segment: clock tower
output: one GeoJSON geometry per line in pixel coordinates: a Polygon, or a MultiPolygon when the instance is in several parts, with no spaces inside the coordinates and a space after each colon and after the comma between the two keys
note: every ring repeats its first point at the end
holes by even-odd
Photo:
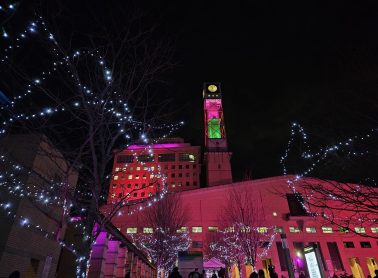
{"type": "Polygon", "coordinates": [[[231,152],[228,151],[227,141],[224,122],[223,113],[222,101],[221,84],[216,82],[211,83],[206,81],[203,88],[204,108],[205,138],[205,154],[204,161],[206,166],[207,178],[207,186],[213,186],[232,183],[232,176],[230,160],[231,156],[231,152]]]}

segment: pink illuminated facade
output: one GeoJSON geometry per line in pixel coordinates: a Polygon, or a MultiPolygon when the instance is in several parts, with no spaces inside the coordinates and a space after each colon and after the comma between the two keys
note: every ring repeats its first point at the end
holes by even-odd
{"type": "MultiPolygon", "coordinates": [[[[363,278],[370,274],[374,278],[374,271],[378,269],[378,223],[363,223],[358,227],[352,227],[358,234],[340,230],[335,226],[325,224],[321,219],[307,213],[300,202],[300,186],[296,187],[299,193],[294,194],[288,184],[289,176],[274,177],[233,183],[230,162],[231,154],[228,149],[224,123],[220,83],[205,83],[203,91],[204,101],[205,143],[206,148],[204,156],[208,186],[200,189],[199,182],[200,167],[199,160],[199,147],[194,147],[177,140],[150,145],[155,157],[143,165],[133,159],[146,154],[145,146],[134,145],[125,150],[116,153],[113,171],[112,183],[110,187],[109,202],[132,192],[127,185],[128,183],[145,193],[143,197],[157,193],[151,188],[140,186],[143,181],[153,183],[146,173],[157,170],[150,167],[160,167],[161,173],[167,176],[166,184],[170,191],[180,191],[181,199],[189,215],[188,226],[182,228],[189,231],[192,240],[191,251],[200,251],[206,259],[206,246],[211,234],[226,228],[222,226],[221,213],[232,190],[245,191],[252,203],[257,197],[263,205],[264,222],[260,228],[273,228],[276,232],[273,242],[267,253],[257,260],[257,269],[264,269],[267,277],[268,266],[274,264],[279,277],[288,277],[287,266],[284,259],[283,245],[279,234],[286,233],[288,246],[297,278],[302,270],[308,276],[303,250],[304,246],[317,243],[325,269],[326,277],[332,277],[335,272],[338,276],[345,272],[357,278],[363,278]],[[159,157],[165,159],[170,161],[162,161],[159,157]],[[190,159],[188,155],[194,155],[190,159]]],[[[141,211],[128,216],[128,208],[122,208],[120,212],[112,221],[122,234],[139,233],[151,230],[138,226],[138,217],[141,211]]],[[[299,182],[313,182],[308,178],[304,178],[299,182]]],[[[346,214],[339,217],[349,218],[346,214]]],[[[131,196],[139,199],[143,196],[131,196]]]]}
{"type": "Polygon", "coordinates": [[[109,190],[108,203],[110,203],[124,199],[131,200],[136,200],[150,197],[154,195],[165,187],[170,192],[184,191],[199,188],[200,184],[199,180],[201,168],[200,161],[200,148],[186,143],[180,138],[168,138],[170,139],[161,140],[156,144],[149,144],[131,145],[126,149],[115,152],[112,179],[109,190]]]}

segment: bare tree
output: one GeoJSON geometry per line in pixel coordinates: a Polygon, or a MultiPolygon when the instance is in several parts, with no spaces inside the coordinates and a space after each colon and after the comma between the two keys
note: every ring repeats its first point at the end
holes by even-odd
{"type": "Polygon", "coordinates": [[[219,232],[219,236],[209,245],[213,255],[217,257],[227,264],[231,261],[238,263],[239,270],[242,263],[247,263],[255,267],[257,260],[266,254],[270,247],[274,239],[274,227],[265,227],[265,216],[261,196],[255,196],[245,188],[241,187],[231,189],[228,194],[228,199],[220,214],[219,219],[223,226],[223,230],[219,232]],[[231,249],[231,257],[221,250],[231,249]]]}
{"type": "Polygon", "coordinates": [[[375,231],[365,231],[376,226],[378,213],[378,190],[374,187],[364,185],[327,180],[314,178],[302,178],[293,182],[302,193],[303,197],[303,205],[307,211],[315,216],[325,225],[331,225],[343,232],[351,232],[361,236],[367,237],[378,238],[375,231]]]}
{"type": "MultiPolygon", "coordinates": [[[[49,180],[39,191],[48,192],[52,199],[64,205],[64,211],[59,220],[61,226],[68,222],[70,209],[75,208],[82,221],[84,246],[83,250],[76,250],[81,256],[82,270],[79,276],[85,272],[85,267],[93,237],[91,232],[95,221],[102,227],[114,216],[116,210],[129,205],[127,197],[112,204],[115,208],[105,218],[100,209],[105,202],[109,182],[114,149],[122,149],[133,141],[142,140],[146,143],[152,142],[149,137],[165,136],[179,126],[174,124],[164,125],[168,100],[159,98],[156,89],[161,87],[161,75],[172,67],[171,58],[172,48],[166,42],[156,39],[153,29],[140,24],[141,16],[130,13],[128,22],[114,35],[105,31],[97,36],[89,36],[83,39],[86,43],[80,44],[71,37],[69,41],[60,41],[57,35],[50,28],[49,22],[38,16],[18,34],[11,34],[15,39],[9,42],[9,50],[2,57],[1,67],[3,76],[1,86],[8,95],[9,100],[3,104],[1,112],[1,131],[5,137],[7,133],[36,134],[43,134],[42,138],[59,150],[59,157],[53,152],[47,151],[43,153],[57,163],[63,157],[69,167],[64,171],[68,174],[58,185],[49,180]],[[69,190],[68,175],[74,170],[80,173],[76,194],[69,190]],[[35,40],[35,44],[20,46],[22,39],[35,40]]],[[[24,190],[29,191],[27,184],[20,184],[24,190]]],[[[61,36],[62,39],[70,36],[61,36]]]]}
{"type": "Polygon", "coordinates": [[[141,217],[138,225],[140,233],[134,235],[133,239],[136,245],[146,251],[157,265],[159,274],[163,274],[166,276],[171,269],[175,266],[179,251],[185,251],[189,248],[191,241],[189,234],[186,228],[188,223],[188,218],[187,209],[182,206],[181,198],[179,193],[170,194],[155,205],[145,210],[141,217]]]}

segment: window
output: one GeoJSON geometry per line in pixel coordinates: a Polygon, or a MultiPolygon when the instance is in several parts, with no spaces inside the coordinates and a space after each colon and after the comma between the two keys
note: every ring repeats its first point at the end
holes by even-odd
{"type": "Polygon", "coordinates": [[[235,232],[235,231],[234,227],[226,227],[225,230],[225,232],[235,232]]]}
{"type": "Polygon", "coordinates": [[[171,169],[175,169],[175,165],[171,165],[171,169]]]}
{"type": "Polygon", "coordinates": [[[218,231],[218,227],[216,226],[209,226],[208,229],[209,232],[217,232],[218,231]]]}
{"type": "Polygon", "coordinates": [[[371,227],[371,232],[374,233],[378,233],[378,227],[371,227]]]}
{"type": "Polygon", "coordinates": [[[127,228],[126,234],[127,233],[128,234],[132,234],[137,233],[137,228],[135,227],[131,227],[127,228]]]}
{"type": "Polygon", "coordinates": [[[193,183],[193,186],[197,186],[197,182],[195,180],[193,183]]]}
{"type": "Polygon", "coordinates": [[[112,193],[111,196],[113,199],[115,197],[115,193],[112,193]]]}
{"type": "Polygon", "coordinates": [[[133,186],[137,189],[139,185],[137,184],[136,184],[133,186]]]}
{"type": "Polygon", "coordinates": [[[131,188],[131,184],[127,184],[127,188],[131,188]]]}
{"type": "Polygon", "coordinates": [[[323,234],[324,233],[333,233],[333,231],[332,227],[322,227],[323,234]]]}
{"type": "Polygon", "coordinates": [[[186,182],[186,186],[190,186],[190,182],[186,182]]]}
{"type": "Polygon", "coordinates": [[[283,233],[284,231],[283,227],[281,226],[275,226],[274,231],[275,229],[275,232],[279,233],[283,233]]]}
{"type": "Polygon", "coordinates": [[[124,180],[125,178],[125,176],[121,176],[121,179],[124,180]]]}
{"type": "Polygon", "coordinates": [[[118,168],[117,166],[115,169],[115,172],[119,172],[120,170],[119,166],[118,168]]]}
{"type": "Polygon", "coordinates": [[[179,165],[179,169],[182,169],[182,165],[179,165]]]}
{"type": "Polygon", "coordinates": [[[124,188],[124,184],[120,184],[120,188],[124,188]]]}
{"type": "MultiPolygon", "coordinates": [[[[122,168],[122,172],[126,172],[126,168],[124,168],[126,167],[122,168]]],[[[129,171],[132,171],[132,166],[131,168],[130,166],[131,170],[129,171]]]]}
{"type": "Polygon", "coordinates": [[[171,187],[174,188],[175,187],[175,183],[171,183],[171,187]]]}
{"type": "Polygon", "coordinates": [[[178,187],[181,187],[182,186],[182,182],[178,182],[178,187]]]}
{"type": "Polygon", "coordinates": [[[137,166],[136,169],[138,171],[141,169],[140,166],[137,166]]]}
{"type": "Polygon", "coordinates": [[[202,227],[196,226],[198,227],[192,227],[192,232],[195,233],[202,233],[202,227]]]}
{"type": "Polygon", "coordinates": [[[340,227],[339,230],[340,233],[349,233],[349,229],[347,228],[340,227]]]}
{"type": "Polygon", "coordinates": [[[119,193],[118,196],[120,198],[122,198],[122,193],[119,193]]]}
{"type": "Polygon", "coordinates": [[[371,243],[367,241],[363,241],[365,242],[360,242],[361,249],[362,248],[371,248],[371,243]]]}
{"type": "Polygon", "coordinates": [[[273,214],[272,212],[273,216],[277,216],[277,212],[273,212],[273,214]]]}
{"type": "Polygon", "coordinates": [[[193,168],[194,169],[196,169],[196,165],[194,163],[193,168]]]}
{"type": "Polygon", "coordinates": [[[112,188],[116,188],[117,186],[117,184],[113,184],[112,187],[112,188]]]}
{"type": "Polygon", "coordinates": [[[149,227],[144,227],[143,229],[143,233],[153,233],[153,228],[149,227]]]}
{"type": "Polygon", "coordinates": [[[118,155],[117,158],[117,163],[132,163],[133,161],[133,156],[131,155],[118,155]]]}
{"type": "Polygon", "coordinates": [[[186,177],[190,177],[190,173],[186,173],[186,177]]]}
{"type": "Polygon", "coordinates": [[[184,233],[188,231],[188,228],[186,227],[182,227],[176,231],[178,232],[176,233],[184,233]]]}
{"type": "MultiPolygon", "coordinates": [[[[133,167],[130,167],[129,170],[131,173],[133,171],[133,167]]],[[[125,169],[125,168],[124,167],[124,169],[125,169]]]]}
{"type": "Polygon", "coordinates": [[[139,155],[138,157],[138,161],[141,162],[153,162],[154,160],[154,155],[152,154],[147,154],[145,155],[139,155]]]}
{"type": "Polygon", "coordinates": [[[113,180],[114,178],[114,180],[118,180],[118,176],[114,176],[113,180]]]}
{"type": "Polygon", "coordinates": [[[138,195],[136,191],[133,195],[135,197],[139,196],[138,195]]]}
{"type": "Polygon", "coordinates": [[[300,231],[301,230],[297,227],[291,226],[290,225],[289,230],[291,233],[299,233],[300,231]]]}
{"type": "Polygon", "coordinates": [[[327,244],[329,251],[332,263],[334,267],[335,271],[344,271],[344,266],[343,266],[341,258],[338,247],[336,242],[327,242],[327,244]]]}
{"type": "Polygon", "coordinates": [[[286,194],[287,199],[291,216],[308,216],[308,214],[306,210],[303,205],[304,201],[302,195],[298,193],[292,193],[290,194],[286,194]]]}
{"type": "Polygon", "coordinates": [[[143,175],[142,178],[145,179],[146,179],[146,175],[143,175]]]}
{"type": "Polygon", "coordinates": [[[305,229],[307,233],[316,233],[316,228],[314,227],[306,227],[306,229],[305,229]]]}
{"type": "Polygon", "coordinates": [[[146,186],[146,184],[144,182],[142,185],[142,188],[145,188],[146,186]]]}
{"type": "Polygon", "coordinates": [[[145,196],[145,192],[142,192],[141,195],[141,197],[144,197],[145,196]]]}
{"type": "Polygon", "coordinates": [[[185,161],[194,162],[195,160],[195,156],[194,154],[184,153],[180,153],[179,156],[179,160],[181,161],[185,161]]]}
{"type": "Polygon", "coordinates": [[[358,233],[364,233],[362,234],[366,233],[365,228],[361,227],[355,227],[355,232],[358,233]]]}
{"type": "Polygon", "coordinates": [[[135,175],[135,179],[139,179],[139,175],[135,175]]]}
{"type": "Polygon", "coordinates": [[[146,167],[145,165],[143,168],[144,171],[147,171],[148,169],[147,165],[146,167]]]}
{"type": "Polygon", "coordinates": [[[182,177],[182,173],[180,173],[179,172],[178,177],[182,177]]]}
{"type": "Polygon", "coordinates": [[[175,178],[175,173],[172,173],[171,176],[173,178],[175,178]]]}
{"type": "Polygon", "coordinates": [[[128,174],[128,178],[130,181],[133,177],[134,176],[130,174],[129,176],[128,174]]]}
{"type": "Polygon", "coordinates": [[[150,179],[153,179],[154,178],[154,174],[150,174],[150,179]]]}
{"type": "Polygon", "coordinates": [[[201,241],[193,241],[192,244],[192,248],[202,248],[203,246],[203,242],[201,241]]]}
{"type": "Polygon", "coordinates": [[[264,234],[268,232],[268,228],[266,227],[257,227],[257,232],[264,234]]]}
{"type": "Polygon", "coordinates": [[[186,166],[185,164],[187,170],[188,169],[190,168],[190,165],[187,164],[186,166]]]}
{"type": "Polygon", "coordinates": [[[343,242],[344,247],[347,248],[355,248],[354,243],[352,242],[343,242]]]}
{"type": "Polygon", "coordinates": [[[221,164],[218,164],[218,169],[221,169],[221,164]]]}
{"type": "Polygon", "coordinates": [[[164,168],[166,170],[169,168],[168,165],[165,165],[164,168]]]}
{"type": "Polygon", "coordinates": [[[169,153],[167,154],[159,154],[158,157],[158,161],[161,162],[170,162],[175,161],[175,154],[173,153],[169,153]]]}
{"type": "Polygon", "coordinates": [[[148,196],[151,197],[153,195],[152,192],[149,192],[148,196]]]}

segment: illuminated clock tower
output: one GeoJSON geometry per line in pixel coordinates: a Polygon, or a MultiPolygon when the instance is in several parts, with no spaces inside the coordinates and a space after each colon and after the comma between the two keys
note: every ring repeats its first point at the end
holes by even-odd
{"type": "Polygon", "coordinates": [[[205,161],[207,176],[207,186],[213,186],[232,183],[232,176],[230,160],[231,156],[231,152],[228,151],[227,141],[224,122],[223,113],[221,88],[221,84],[216,82],[210,83],[205,83],[203,88],[204,106],[205,137],[205,161]]]}

